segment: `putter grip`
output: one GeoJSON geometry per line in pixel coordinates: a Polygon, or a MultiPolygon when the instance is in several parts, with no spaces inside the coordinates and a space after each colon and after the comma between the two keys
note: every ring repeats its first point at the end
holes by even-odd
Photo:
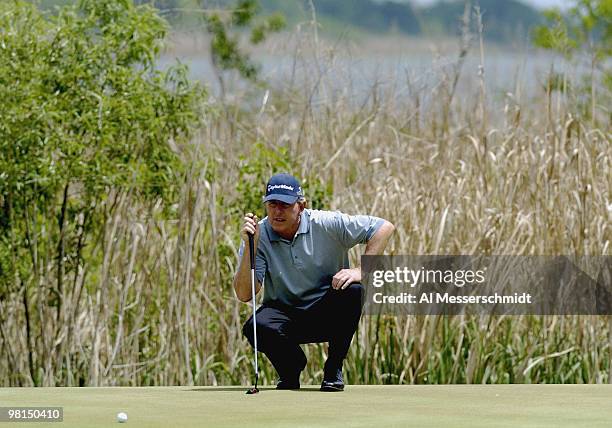
{"type": "Polygon", "coordinates": [[[254,235],[250,233],[248,233],[249,243],[250,263],[250,265],[251,269],[255,269],[255,263],[254,244],[254,235]]]}

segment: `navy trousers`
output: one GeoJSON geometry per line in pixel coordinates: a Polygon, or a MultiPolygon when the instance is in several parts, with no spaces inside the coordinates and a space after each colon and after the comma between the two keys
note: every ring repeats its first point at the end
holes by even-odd
{"type": "MultiPolygon", "coordinates": [[[[258,350],[266,355],[277,371],[281,379],[292,380],[296,378],[306,365],[306,358],[299,344],[329,342],[329,353],[324,369],[329,373],[342,368],[342,363],[347,354],[352,338],[357,328],[363,306],[364,290],[361,284],[353,283],[344,290],[335,290],[331,287],[324,296],[307,309],[303,310],[276,304],[272,305],[263,305],[256,311],[258,350]]],[[[253,324],[252,315],[243,327],[243,333],[254,347],[253,324]]]]}

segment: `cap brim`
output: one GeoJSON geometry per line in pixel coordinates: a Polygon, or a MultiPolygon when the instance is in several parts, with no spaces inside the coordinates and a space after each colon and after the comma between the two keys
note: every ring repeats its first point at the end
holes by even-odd
{"type": "Polygon", "coordinates": [[[298,198],[297,196],[293,196],[280,194],[272,194],[270,195],[269,195],[264,198],[264,202],[266,202],[274,200],[283,202],[288,204],[292,204],[296,202],[297,202],[298,198]]]}

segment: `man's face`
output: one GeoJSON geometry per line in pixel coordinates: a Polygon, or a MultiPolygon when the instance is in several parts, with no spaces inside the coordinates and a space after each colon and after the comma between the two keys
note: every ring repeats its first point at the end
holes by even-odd
{"type": "Polygon", "coordinates": [[[272,200],[265,203],[268,220],[273,230],[284,238],[292,238],[298,228],[300,215],[303,210],[303,204],[297,202],[293,204],[289,204],[279,201],[272,200]]]}

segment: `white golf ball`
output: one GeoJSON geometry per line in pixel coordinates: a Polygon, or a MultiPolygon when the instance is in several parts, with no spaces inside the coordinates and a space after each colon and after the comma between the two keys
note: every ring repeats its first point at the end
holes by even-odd
{"type": "Polygon", "coordinates": [[[117,420],[119,423],[123,423],[127,422],[128,418],[127,413],[123,412],[119,412],[117,415],[117,420]]]}

